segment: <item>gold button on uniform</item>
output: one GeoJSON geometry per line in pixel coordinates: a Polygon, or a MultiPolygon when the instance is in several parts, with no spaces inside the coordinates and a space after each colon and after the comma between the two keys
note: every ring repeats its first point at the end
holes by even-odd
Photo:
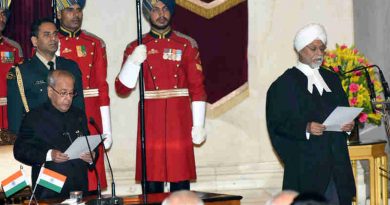
{"type": "Polygon", "coordinates": [[[175,84],[174,88],[176,89],[177,87],[175,84]]]}
{"type": "Polygon", "coordinates": [[[95,42],[92,42],[92,45],[95,45],[95,42]]]}
{"type": "Polygon", "coordinates": [[[153,69],[153,66],[148,67],[151,69],[153,69]]]}
{"type": "Polygon", "coordinates": [[[159,88],[160,87],[156,86],[156,90],[159,90],[159,88]]]}
{"type": "Polygon", "coordinates": [[[79,40],[79,37],[76,37],[76,40],[79,40]]]}
{"type": "Polygon", "coordinates": [[[92,66],[92,64],[87,65],[91,68],[92,66]]]}
{"type": "Polygon", "coordinates": [[[68,36],[67,38],[66,36],[65,40],[69,40],[68,36]]]}
{"type": "Polygon", "coordinates": [[[176,74],[173,76],[176,78],[179,76],[176,74]]]}
{"type": "Polygon", "coordinates": [[[94,52],[91,52],[91,55],[94,55],[94,52]]]}
{"type": "Polygon", "coordinates": [[[153,80],[157,79],[156,78],[156,76],[153,76],[153,80]]]}
{"type": "Polygon", "coordinates": [[[89,79],[90,77],[90,75],[87,75],[86,78],[89,79]]]}

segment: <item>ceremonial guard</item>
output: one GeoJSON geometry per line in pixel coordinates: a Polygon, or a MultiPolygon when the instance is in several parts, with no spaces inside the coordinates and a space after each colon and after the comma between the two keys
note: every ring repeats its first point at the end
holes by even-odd
{"type": "Polygon", "coordinates": [[[7,85],[6,80],[7,74],[10,68],[14,65],[20,63],[23,59],[23,54],[20,45],[16,42],[2,35],[3,32],[6,26],[7,21],[10,14],[9,8],[12,0],[0,0],[0,52],[1,56],[0,69],[0,130],[4,129],[8,129],[7,108],[7,85]]]}
{"type": "MultiPolygon", "coordinates": [[[[60,20],[59,39],[60,39],[59,54],[57,55],[76,61],[81,69],[86,113],[88,119],[93,118],[103,133],[101,133],[104,139],[104,149],[110,149],[112,142],[111,130],[110,103],[108,88],[108,83],[106,82],[107,72],[107,61],[105,44],[103,40],[93,34],[81,29],[83,17],[83,10],[86,0],[57,0],[58,19],[60,20]]],[[[99,150],[99,157],[97,161],[97,168],[102,188],[107,187],[104,163],[103,145],[99,150]]],[[[97,183],[96,176],[91,169],[89,175],[89,190],[97,190],[97,183]]],[[[92,134],[99,134],[96,129],[89,123],[89,129],[92,134]]]]}
{"type": "Polygon", "coordinates": [[[32,109],[46,102],[48,98],[47,93],[47,76],[50,70],[68,70],[75,78],[75,90],[77,94],[74,96],[73,103],[78,108],[83,110],[85,109],[84,104],[82,88],[81,73],[76,62],[54,55],[58,47],[58,31],[54,23],[49,19],[38,19],[32,26],[31,32],[32,34],[31,41],[36,50],[36,52],[32,58],[25,61],[21,64],[11,68],[7,75],[7,86],[8,112],[13,114],[8,116],[9,129],[13,134],[18,134],[23,117],[32,109]]]}
{"type": "MultiPolygon", "coordinates": [[[[193,148],[193,143],[200,144],[207,138],[204,127],[206,99],[206,94],[204,89],[202,68],[197,45],[194,39],[179,32],[171,30],[170,21],[174,11],[175,0],[164,0],[158,1],[144,0],[143,5],[144,16],[151,22],[151,31],[142,38],[142,45],[137,46],[137,42],[133,42],[128,45],[124,53],[123,66],[115,82],[116,92],[120,95],[129,95],[136,84],[141,63],[143,63],[143,70],[145,86],[145,117],[147,181],[146,185],[147,193],[164,192],[163,182],[170,182],[170,192],[182,189],[190,189],[189,181],[196,179],[195,162],[193,148]]],[[[138,127],[138,135],[136,169],[136,180],[140,181],[142,177],[141,164],[140,127],[138,127]]]]}

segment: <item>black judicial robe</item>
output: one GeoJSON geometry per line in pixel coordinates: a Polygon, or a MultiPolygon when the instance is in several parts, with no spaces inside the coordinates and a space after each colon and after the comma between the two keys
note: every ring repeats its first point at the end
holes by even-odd
{"type": "Polygon", "coordinates": [[[86,196],[88,192],[88,182],[87,173],[89,164],[80,159],[75,159],[60,163],[56,163],[52,161],[46,162],[46,155],[49,149],[55,149],[64,152],[79,135],[88,134],[86,117],[84,112],[77,108],[72,106],[67,112],[63,113],[54,108],[50,102],[48,102],[30,111],[25,117],[22,124],[14,146],[14,158],[27,165],[32,166],[32,183],[34,188],[42,164],[45,163],[46,168],[67,176],[64,186],[60,193],[55,192],[42,186],[38,185],[35,194],[38,199],[57,198],[69,198],[69,191],[83,191],[86,196]]]}
{"type": "Polygon", "coordinates": [[[338,106],[349,106],[348,100],[337,75],[329,71],[322,68],[320,70],[321,75],[332,92],[323,91],[323,96],[319,95],[317,88],[313,85],[313,95],[307,89],[307,78],[301,71],[294,67],[289,69],[272,84],[267,93],[266,112],[268,130],[273,147],[279,156],[284,165],[284,169],[283,190],[289,189],[301,192],[316,192],[323,195],[332,176],[335,182],[341,204],[350,201],[355,194],[355,185],[346,141],[347,137],[347,133],[343,132],[333,132],[325,131],[322,136],[318,136],[310,135],[309,141],[306,137],[306,129],[307,123],[312,121],[322,123],[333,110],[338,106]]]}

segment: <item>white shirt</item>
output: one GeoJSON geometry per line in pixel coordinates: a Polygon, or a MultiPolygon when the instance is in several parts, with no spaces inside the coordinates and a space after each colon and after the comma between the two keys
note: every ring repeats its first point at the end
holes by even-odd
{"type": "MultiPolygon", "coordinates": [[[[48,70],[50,70],[50,66],[48,64],[49,61],[44,58],[43,56],[38,53],[40,52],[36,52],[36,55],[41,62],[46,66],[48,70]]],[[[52,61],[54,64],[54,68],[56,71],[56,57],[54,54],[54,56],[50,61],[52,61]]]]}

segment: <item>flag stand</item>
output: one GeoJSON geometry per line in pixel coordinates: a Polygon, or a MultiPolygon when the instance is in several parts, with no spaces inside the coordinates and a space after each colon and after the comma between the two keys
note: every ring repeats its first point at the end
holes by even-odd
{"type": "MultiPolygon", "coordinates": [[[[37,183],[39,179],[39,175],[35,183],[35,185],[32,192],[31,196],[29,200],[29,204],[27,205],[31,205],[32,200],[34,197],[35,203],[36,205],[40,205],[39,204],[35,196],[35,193],[38,183],[37,183]]],[[[42,171],[43,166],[44,168],[44,163],[41,167],[40,174],[42,171]]]]}

